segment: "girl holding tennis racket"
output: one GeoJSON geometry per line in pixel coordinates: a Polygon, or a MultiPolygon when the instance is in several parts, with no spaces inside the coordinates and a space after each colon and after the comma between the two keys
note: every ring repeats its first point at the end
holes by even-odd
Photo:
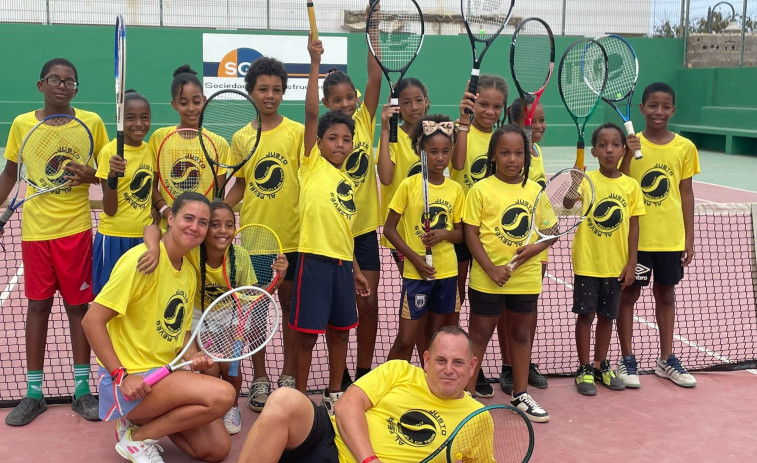
{"type": "MultiPolygon", "coordinates": [[[[232,443],[221,419],[235,401],[235,389],[226,382],[207,375],[199,375],[183,370],[176,371],[151,387],[143,379],[144,373],[162,367],[173,359],[191,335],[192,305],[197,285],[195,273],[183,258],[204,240],[210,219],[210,203],[202,194],[188,192],[177,197],[168,216],[168,230],[160,242],[160,261],[155,271],[149,274],[134,271],[147,246],[143,244],[129,250],[117,263],[109,280],[81,323],[99,362],[100,417],[104,420],[117,420],[125,426],[117,426],[117,453],[129,460],[161,462],[158,438],[167,435],[182,450],[195,458],[210,461],[220,461],[227,456],[232,443]]],[[[193,361],[191,369],[203,371],[213,366],[213,362],[198,350],[190,348],[185,358],[193,361]]]]}
{"type": "MultiPolygon", "coordinates": [[[[505,318],[514,375],[514,385],[511,404],[526,414],[532,421],[547,422],[550,415],[526,392],[531,347],[530,324],[542,287],[541,266],[536,256],[552,244],[554,240],[531,244],[527,243],[530,227],[529,218],[541,186],[528,179],[531,156],[527,154],[528,138],[520,127],[509,125],[497,129],[492,135],[486,160],[486,178],[475,184],[468,194],[463,215],[465,238],[474,259],[469,285],[469,294],[471,311],[469,328],[476,358],[482,358],[500,316],[505,318]],[[516,253],[518,258],[512,270],[508,264],[516,253]]],[[[472,379],[467,387],[469,391],[475,390],[476,380],[472,379]]]]}
{"type": "MultiPolygon", "coordinates": [[[[399,106],[393,106],[388,103],[383,106],[381,117],[381,127],[377,167],[380,184],[381,202],[384,219],[388,216],[389,210],[388,206],[400,184],[404,179],[420,172],[420,163],[418,155],[413,149],[409,132],[427,112],[430,105],[426,86],[416,78],[404,78],[397,83],[396,88],[398,96],[399,106]],[[398,114],[402,122],[398,131],[398,141],[394,143],[389,143],[389,120],[393,114],[398,114]]],[[[386,237],[382,235],[381,240],[382,245],[389,248],[399,271],[402,275],[404,267],[404,256],[396,250],[386,237]]]]}
{"type": "MultiPolygon", "coordinates": [[[[338,70],[331,71],[323,81],[323,106],[332,111],[337,110],[341,111],[353,119],[355,125],[352,151],[341,165],[341,171],[347,175],[354,184],[354,201],[358,212],[354,218],[353,231],[355,256],[364,276],[368,279],[371,291],[369,296],[361,296],[357,298],[359,325],[357,329],[358,348],[355,380],[371,370],[378,326],[378,287],[380,276],[380,263],[377,232],[379,221],[378,187],[376,183],[376,168],[373,153],[373,143],[375,131],[375,116],[380,96],[382,72],[375,58],[367,51],[367,71],[368,77],[361,103],[354,84],[348,75],[338,70]]],[[[343,376],[343,388],[352,383],[349,373],[345,368],[343,376]]],[[[378,31],[379,24],[372,22],[370,26],[378,31]]]]}

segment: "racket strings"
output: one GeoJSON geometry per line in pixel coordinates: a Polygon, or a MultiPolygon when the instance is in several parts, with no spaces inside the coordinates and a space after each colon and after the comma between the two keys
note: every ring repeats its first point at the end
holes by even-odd
{"type": "Polygon", "coordinates": [[[208,101],[202,112],[202,130],[207,131],[224,140],[230,148],[226,159],[219,157],[216,163],[224,167],[232,168],[242,165],[251,155],[255,147],[259,131],[260,119],[257,108],[247,96],[234,92],[224,92],[208,101]]]}
{"type": "Polygon", "coordinates": [[[81,123],[70,118],[61,116],[48,118],[34,128],[32,132],[26,138],[20,151],[20,174],[25,181],[39,191],[54,189],[64,185],[71,179],[64,168],[71,162],[86,164],[91,156],[92,142],[87,130],[81,123]]]}
{"type": "Polygon", "coordinates": [[[464,20],[468,25],[472,34],[474,34],[475,38],[482,41],[487,41],[499,33],[502,26],[509,18],[511,10],[507,10],[506,3],[499,0],[466,0],[463,4],[462,12],[464,20]]]}
{"type": "MultiPolygon", "coordinates": [[[[184,192],[191,191],[206,194],[212,187],[215,181],[212,169],[207,162],[200,143],[200,135],[196,129],[180,129],[168,135],[161,144],[158,155],[158,171],[165,188],[173,198],[184,192]]],[[[208,145],[212,146],[214,142],[204,133],[203,138],[208,145]]]]}
{"type": "Polygon", "coordinates": [[[422,16],[420,12],[411,1],[381,1],[381,10],[373,10],[369,19],[369,23],[378,23],[378,34],[369,34],[372,47],[386,69],[397,72],[401,71],[413,59],[421,45],[423,37],[422,16]]]}
{"type": "Polygon", "coordinates": [[[521,463],[528,454],[530,449],[530,432],[527,424],[522,416],[507,408],[493,408],[476,415],[463,425],[450,445],[449,451],[450,461],[476,462],[493,461],[500,463],[521,463]]]}
{"type": "Polygon", "coordinates": [[[606,82],[607,67],[603,52],[598,45],[589,45],[584,41],[575,44],[567,51],[560,64],[559,86],[567,109],[576,117],[586,117],[590,115],[597,102],[606,82]]]}
{"type": "Polygon", "coordinates": [[[608,75],[606,87],[603,95],[608,99],[613,100],[620,100],[627,96],[634,88],[636,83],[638,71],[636,57],[633,51],[625,41],[615,37],[603,37],[598,40],[600,44],[604,47],[607,54],[608,62],[608,75]]]}
{"type": "Polygon", "coordinates": [[[239,230],[235,236],[234,243],[241,252],[237,252],[235,265],[236,271],[243,275],[249,275],[246,282],[240,282],[237,286],[246,285],[256,286],[267,290],[276,278],[276,273],[272,267],[281,251],[279,241],[274,233],[266,227],[260,226],[246,226],[239,230]]]}
{"type": "Polygon", "coordinates": [[[554,236],[566,233],[578,226],[585,215],[586,209],[590,203],[590,188],[584,174],[574,169],[570,169],[557,174],[548,181],[544,189],[537,200],[536,209],[534,215],[535,229],[540,235],[549,236],[554,236]]]}
{"type": "Polygon", "coordinates": [[[529,20],[522,24],[519,30],[513,50],[513,71],[521,88],[528,93],[534,93],[543,87],[551,75],[553,67],[553,43],[548,30],[539,20],[529,20]]]}

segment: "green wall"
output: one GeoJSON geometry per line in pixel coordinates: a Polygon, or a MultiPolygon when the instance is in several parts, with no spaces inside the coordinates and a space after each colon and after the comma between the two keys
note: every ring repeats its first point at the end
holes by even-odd
{"type": "MultiPolygon", "coordinates": [[[[42,64],[50,58],[62,56],[71,60],[78,68],[81,84],[79,93],[74,100],[74,106],[98,112],[107,124],[110,135],[114,136],[113,28],[108,26],[86,26],[3,24],[0,33],[6,71],[0,74],[0,146],[4,146],[10,124],[15,115],[40,107],[42,99],[35,86],[42,64]]],[[[187,62],[198,71],[202,69],[202,32],[220,32],[215,30],[131,27],[128,31],[127,87],[140,90],[151,102],[153,113],[153,129],[175,123],[177,118],[170,106],[169,86],[173,69],[187,62]]],[[[471,68],[470,47],[466,36],[427,36],[421,53],[411,69],[410,75],[417,77],[429,86],[432,111],[456,117],[458,104],[471,68]]],[[[639,56],[641,73],[634,103],[639,103],[641,90],[647,83],[659,80],[675,82],[682,51],[682,41],[675,39],[630,39],[639,56]]],[[[574,145],[576,137],[575,127],[562,106],[557,87],[557,69],[543,99],[549,125],[545,145],[574,145]]],[[[349,72],[359,89],[364,85],[366,78],[366,47],[363,34],[349,34],[349,72]]],[[[487,52],[482,72],[502,74],[510,83],[509,60],[509,40],[503,37],[487,52]]],[[[603,103],[593,121],[599,123],[608,120],[620,122],[619,116],[603,103]]],[[[282,105],[282,113],[296,120],[303,120],[301,103],[282,105]]],[[[567,47],[576,37],[556,37],[557,62],[567,47]]],[[[640,130],[643,124],[635,104],[633,115],[635,126],[640,130]]],[[[249,33],[249,31],[222,31],[230,33],[249,33]]],[[[512,86],[510,101],[516,91],[512,86]]]]}

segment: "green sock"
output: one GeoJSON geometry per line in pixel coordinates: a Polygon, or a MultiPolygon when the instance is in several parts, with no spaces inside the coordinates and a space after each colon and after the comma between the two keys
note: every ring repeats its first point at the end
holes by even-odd
{"type": "Polygon", "coordinates": [[[43,370],[27,370],[27,396],[40,400],[43,398],[42,388],[43,378],[43,370]]]}
{"type": "Polygon", "coordinates": [[[75,389],[74,397],[77,399],[83,395],[91,393],[89,385],[90,373],[90,367],[89,363],[84,365],[74,365],[74,369],[75,389]]]}

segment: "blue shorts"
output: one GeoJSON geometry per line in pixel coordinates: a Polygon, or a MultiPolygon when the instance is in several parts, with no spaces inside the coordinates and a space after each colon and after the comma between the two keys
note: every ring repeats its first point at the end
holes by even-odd
{"type": "MultiPolygon", "coordinates": [[[[99,411],[99,416],[102,421],[110,421],[117,420],[118,418],[127,416],[134,408],[140,404],[143,399],[128,399],[122,395],[119,388],[113,383],[109,372],[105,370],[102,366],[99,366],[98,377],[99,411]]],[[[144,375],[161,367],[158,367],[142,373],[133,373],[139,375],[144,375]]]]}
{"type": "Polygon", "coordinates": [[[378,241],[376,231],[373,231],[354,237],[354,250],[355,258],[359,266],[361,271],[380,271],[380,262],[378,241]]]}
{"type": "Polygon", "coordinates": [[[107,282],[116,263],[124,253],[136,246],[143,243],[143,238],[138,238],[118,237],[103,235],[99,232],[97,232],[94,239],[93,252],[93,267],[92,278],[93,294],[99,294],[107,282]]]}
{"type": "Polygon", "coordinates": [[[344,261],[314,254],[300,253],[297,263],[292,303],[289,321],[290,327],[298,331],[317,334],[324,333],[328,327],[340,330],[348,330],[357,326],[358,321],[354,283],[353,266],[352,261],[344,261]]]}
{"type": "Polygon", "coordinates": [[[428,280],[419,280],[403,278],[400,309],[400,316],[405,319],[416,320],[423,316],[427,310],[437,314],[448,314],[460,311],[460,302],[457,284],[457,276],[442,279],[428,280]]]}

